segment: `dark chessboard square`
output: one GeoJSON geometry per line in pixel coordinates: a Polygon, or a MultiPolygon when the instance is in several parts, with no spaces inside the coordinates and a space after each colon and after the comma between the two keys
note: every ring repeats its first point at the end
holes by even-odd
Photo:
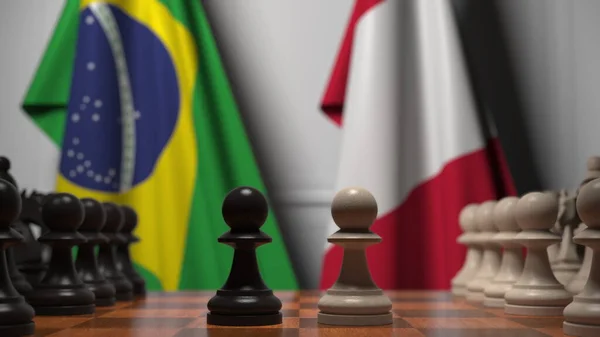
{"type": "Polygon", "coordinates": [[[34,336],[37,337],[42,337],[49,336],[57,332],[63,330],[61,329],[38,328],[36,327],[34,336]]]}
{"type": "Polygon", "coordinates": [[[299,317],[299,310],[295,309],[283,309],[285,310],[281,310],[283,317],[299,317]]]}
{"type": "Polygon", "coordinates": [[[418,329],[427,337],[549,337],[548,335],[535,330],[523,329],[418,329]]]}
{"type": "Polygon", "coordinates": [[[394,292],[386,293],[390,299],[394,302],[440,302],[453,301],[454,297],[451,293],[443,292],[422,292],[408,293],[394,292]]]}
{"type": "Polygon", "coordinates": [[[83,323],[94,319],[94,316],[88,315],[83,316],[38,316],[33,319],[36,324],[36,331],[42,329],[66,329],[83,323]]]}
{"type": "MultiPolygon", "coordinates": [[[[86,329],[81,329],[69,328],[71,329],[62,330],[47,337],[116,337],[127,336],[160,337],[170,337],[175,335],[180,329],[176,328],[141,329],[115,328],[107,328],[90,330],[86,329]]],[[[33,337],[37,337],[36,333],[33,337]]]]}
{"type": "Polygon", "coordinates": [[[149,299],[155,298],[176,297],[210,297],[214,295],[214,291],[178,291],[176,292],[148,292],[146,296],[149,299]]]}
{"type": "Polygon", "coordinates": [[[507,319],[531,328],[562,328],[563,322],[563,317],[518,317],[520,318],[514,317],[507,317],[507,319]]]}
{"type": "Polygon", "coordinates": [[[410,310],[394,309],[393,312],[395,315],[403,317],[440,317],[463,318],[470,318],[491,317],[495,317],[495,315],[484,311],[478,310],[455,310],[451,309],[447,310],[442,309],[434,310],[410,310]]]}
{"type": "Polygon", "coordinates": [[[72,328],[81,329],[93,329],[116,328],[120,328],[139,329],[144,328],[148,329],[167,328],[182,328],[193,321],[195,318],[180,318],[172,317],[168,318],[160,317],[150,317],[118,318],[104,318],[100,317],[77,325],[72,328]]]}
{"type": "Polygon", "coordinates": [[[303,297],[312,296],[322,297],[321,296],[326,292],[319,290],[302,290],[301,294],[302,294],[303,297]]]}
{"type": "MultiPolygon", "coordinates": [[[[333,329],[346,328],[350,328],[350,326],[340,326],[319,324],[317,321],[317,318],[300,318],[300,328],[328,328],[333,329]]],[[[362,326],[359,328],[370,329],[377,328],[381,329],[404,328],[412,328],[412,326],[406,321],[401,318],[393,318],[393,322],[391,325],[377,326],[362,326]]],[[[356,326],[351,328],[357,328],[356,326]]]]}
{"type": "Polygon", "coordinates": [[[318,308],[318,303],[300,303],[300,309],[314,309],[318,308]]]}
{"type": "Polygon", "coordinates": [[[158,302],[136,302],[129,307],[132,309],[204,309],[206,305],[201,303],[187,302],[176,302],[160,301],[158,302]]]}
{"type": "Polygon", "coordinates": [[[237,327],[225,328],[221,327],[217,329],[187,328],[181,330],[173,337],[235,337],[239,336],[248,337],[299,337],[300,334],[298,329],[286,328],[279,328],[275,327],[271,328],[257,328],[237,327]]]}

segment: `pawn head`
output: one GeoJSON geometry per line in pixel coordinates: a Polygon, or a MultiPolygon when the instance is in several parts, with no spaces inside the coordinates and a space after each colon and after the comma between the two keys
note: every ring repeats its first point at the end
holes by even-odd
{"type": "Polygon", "coordinates": [[[21,210],[21,198],[15,186],[9,182],[3,179],[0,179],[0,230],[5,231],[9,228],[10,224],[14,222],[20,214],[21,210]]]}
{"type": "Polygon", "coordinates": [[[122,227],[121,232],[126,233],[131,233],[136,227],[138,223],[138,218],[137,214],[134,209],[128,206],[124,205],[122,206],[121,207],[123,212],[124,218],[123,229],[122,227]]]}
{"type": "Polygon", "coordinates": [[[477,230],[475,222],[475,213],[478,206],[475,204],[467,204],[461,211],[459,215],[459,225],[463,232],[473,232],[477,230]]]}
{"type": "Polygon", "coordinates": [[[587,172],[586,177],[583,181],[581,185],[582,186],[586,183],[592,180],[600,177],[600,156],[593,156],[589,157],[586,164],[587,172]]]}
{"type": "Polygon", "coordinates": [[[516,207],[519,198],[511,196],[503,198],[497,203],[493,211],[494,223],[498,230],[502,232],[520,231],[515,215],[516,207]]]}
{"type": "Polygon", "coordinates": [[[598,156],[590,156],[587,161],[586,166],[589,171],[600,171],[600,157],[598,156]]]}
{"type": "Polygon", "coordinates": [[[373,222],[377,218],[378,208],[377,203],[373,195],[366,189],[359,187],[349,187],[339,191],[334,197],[331,208],[331,213],[334,221],[340,229],[360,229],[365,230],[369,229],[373,222]]]}
{"type": "Polygon", "coordinates": [[[58,232],[73,232],[77,230],[83,222],[84,216],[84,211],[83,206],[79,199],[68,193],[54,193],[47,196],[42,207],[42,219],[44,223],[50,230],[58,232]]]}
{"type": "Polygon", "coordinates": [[[556,193],[544,192],[531,192],[520,198],[516,206],[516,219],[519,227],[524,230],[548,230],[553,227],[558,217],[559,203],[558,197],[556,193]]]}
{"type": "Polygon", "coordinates": [[[268,215],[268,205],[266,199],[260,191],[251,187],[244,186],[233,189],[229,192],[225,198],[222,205],[222,214],[225,222],[232,230],[245,231],[255,231],[259,230],[266,220],[268,215]]]}
{"type": "Polygon", "coordinates": [[[580,190],[577,198],[576,205],[577,211],[582,222],[586,224],[588,228],[600,229],[600,178],[591,181],[584,185],[580,190]]]}
{"type": "Polygon", "coordinates": [[[16,182],[14,178],[9,171],[11,167],[11,163],[10,163],[9,159],[3,156],[0,156],[0,179],[3,179],[14,185],[16,187],[18,187],[16,182]]]}
{"type": "Polygon", "coordinates": [[[80,231],[93,232],[99,232],[105,226],[106,218],[106,213],[101,203],[93,199],[89,198],[80,199],[84,209],[84,218],[83,222],[79,228],[80,231]]]}
{"type": "Polygon", "coordinates": [[[105,225],[102,229],[102,232],[109,233],[118,233],[122,228],[124,221],[124,215],[122,209],[117,205],[113,203],[109,202],[103,203],[104,209],[106,213],[106,220],[105,225]]]}
{"type": "Polygon", "coordinates": [[[475,213],[475,219],[477,227],[481,232],[493,232],[497,230],[494,224],[493,212],[497,201],[493,200],[489,200],[481,204],[477,209],[475,213]]]}
{"type": "Polygon", "coordinates": [[[6,157],[4,156],[0,156],[0,171],[6,172],[10,170],[11,166],[10,160],[6,157]]]}

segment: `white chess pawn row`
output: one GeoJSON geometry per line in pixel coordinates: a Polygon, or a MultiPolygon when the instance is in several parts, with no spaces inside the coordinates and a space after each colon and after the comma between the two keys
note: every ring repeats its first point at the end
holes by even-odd
{"type": "Polygon", "coordinates": [[[573,336],[600,336],[600,179],[595,179],[581,187],[575,204],[580,220],[588,226],[576,234],[573,241],[586,246],[589,251],[587,273],[584,265],[567,287],[559,282],[552,270],[548,255],[548,247],[561,241],[561,237],[550,230],[558,219],[559,201],[557,193],[535,192],[529,193],[520,198],[509,197],[496,201],[488,201],[478,205],[467,205],[460,214],[459,222],[464,232],[458,240],[467,246],[466,260],[463,267],[452,281],[452,291],[456,296],[465,297],[467,301],[482,304],[487,307],[502,307],[507,314],[533,316],[564,316],[563,330],[565,334],[573,336]],[[525,259],[522,254],[524,247],[527,251],[525,259]],[[579,292],[575,295],[567,290],[574,290],[579,292]],[[578,284],[586,284],[582,289],[578,284]]]}

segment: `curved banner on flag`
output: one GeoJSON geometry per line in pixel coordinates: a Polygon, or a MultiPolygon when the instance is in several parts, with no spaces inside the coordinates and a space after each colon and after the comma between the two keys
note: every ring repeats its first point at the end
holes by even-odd
{"type": "Polygon", "coordinates": [[[81,7],[77,54],[75,58],[71,96],[69,100],[57,190],[72,193],[80,197],[88,197],[130,205],[138,211],[139,224],[136,233],[144,239],[133,247],[136,262],[158,278],[165,290],[177,289],[183,262],[191,204],[197,169],[196,146],[192,113],[193,92],[196,79],[198,59],[193,37],[159,2],[151,0],[125,1],[81,1],[81,7]],[[166,250],[170,254],[160,254],[166,250]]]}

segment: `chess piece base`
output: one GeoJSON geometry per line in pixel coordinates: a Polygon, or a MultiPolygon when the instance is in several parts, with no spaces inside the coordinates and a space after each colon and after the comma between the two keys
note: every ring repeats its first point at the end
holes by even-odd
{"type": "Polygon", "coordinates": [[[96,298],[95,303],[96,306],[101,307],[105,307],[114,306],[116,303],[116,298],[112,297],[114,298],[96,298]]]}
{"type": "Polygon", "coordinates": [[[68,306],[34,306],[35,314],[41,316],[45,316],[82,315],[93,314],[95,311],[95,304],[90,305],[68,306]]]}
{"type": "Polygon", "coordinates": [[[223,315],[211,313],[207,313],[207,324],[223,326],[257,326],[276,325],[282,323],[282,315],[280,312],[275,314],[259,315],[223,315]]]}
{"type": "Polygon", "coordinates": [[[0,326],[0,336],[22,336],[33,335],[35,331],[35,323],[33,322],[23,324],[15,325],[0,326]]]}
{"type": "Polygon", "coordinates": [[[134,298],[133,292],[117,292],[116,295],[116,301],[132,301],[134,298]]]}
{"type": "Polygon", "coordinates": [[[93,282],[85,283],[88,289],[94,293],[95,297],[95,304],[98,306],[110,306],[114,305],[116,301],[115,294],[115,290],[112,284],[106,281],[100,282],[93,282]]]}
{"type": "Polygon", "coordinates": [[[469,291],[468,293],[467,291],[466,298],[467,302],[476,303],[482,303],[484,300],[484,296],[483,292],[473,292],[469,291]]]}
{"type": "Polygon", "coordinates": [[[489,297],[485,297],[485,298],[483,302],[484,307],[495,308],[502,308],[505,306],[505,302],[504,298],[497,298],[489,297]]]}
{"type": "Polygon", "coordinates": [[[106,277],[107,281],[111,283],[114,287],[116,292],[116,301],[130,301],[134,300],[133,287],[132,283],[127,280],[124,276],[118,275],[119,276],[106,277]]]}
{"type": "Polygon", "coordinates": [[[563,324],[563,332],[565,335],[581,337],[593,337],[600,336],[600,326],[596,325],[578,324],[564,321],[563,324]]]}
{"type": "Polygon", "coordinates": [[[514,282],[510,281],[508,282],[493,282],[486,287],[484,293],[484,298],[483,305],[486,307],[499,308],[504,307],[505,301],[505,295],[513,286],[514,282]]]}
{"type": "Polygon", "coordinates": [[[133,292],[136,297],[140,297],[141,298],[146,297],[147,292],[146,290],[145,283],[133,282],[133,292]]]}
{"type": "Polygon", "coordinates": [[[453,286],[451,290],[453,296],[458,297],[456,298],[461,298],[466,296],[467,291],[465,286],[453,286]]]}
{"type": "Polygon", "coordinates": [[[534,316],[538,317],[545,316],[562,316],[565,306],[530,306],[510,304],[506,303],[505,306],[505,314],[524,316],[534,316]]]}
{"type": "Polygon", "coordinates": [[[393,317],[392,313],[373,315],[344,315],[334,314],[318,313],[317,321],[319,324],[332,325],[355,326],[371,326],[388,325],[393,323],[393,317]]]}
{"type": "Polygon", "coordinates": [[[587,281],[587,278],[578,278],[576,275],[565,287],[565,289],[571,293],[571,294],[576,295],[583,291],[584,286],[587,281]]]}

